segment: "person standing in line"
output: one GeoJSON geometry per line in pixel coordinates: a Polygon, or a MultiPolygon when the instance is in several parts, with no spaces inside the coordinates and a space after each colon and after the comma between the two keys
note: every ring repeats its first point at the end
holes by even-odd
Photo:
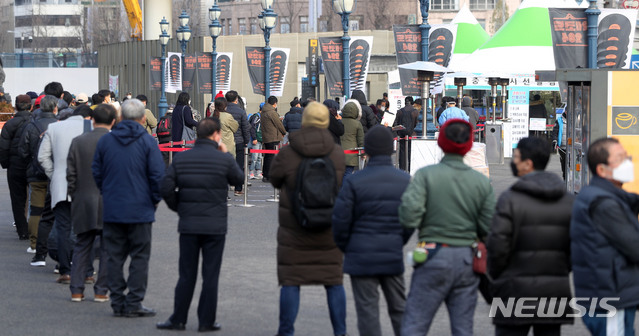
{"type": "MultiPolygon", "coordinates": [[[[149,134],[153,134],[153,130],[157,128],[158,122],[153,113],[149,108],[148,110],[148,98],[144,95],[140,94],[135,98],[139,100],[145,105],[145,110],[146,122],[145,129],[149,134]]],[[[127,99],[131,99],[130,97],[127,99]]]]}
{"type": "MultiPolygon", "coordinates": [[[[157,329],[172,330],[184,330],[187,322],[188,313],[196,283],[200,250],[202,254],[202,269],[203,283],[198,306],[199,332],[214,331],[222,328],[216,321],[217,301],[219,276],[228,224],[227,190],[229,185],[234,185],[243,181],[244,177],[235,160],[228,152],[225,144],[222,140],[220,120],[213,117],[202,120],[197,127],[198,138],[193,149],[180,154],[169,167],[162,182],[161,193],[170,209],[177,212],[179,216],[178,226],[180,251],[179,260],[179,279],[175,289],[174,308],[173,313],[167,321],[156,325],[157,329]]],[[[217,98],[216,103],[224,98],[217,98]]]]}
{"type": "MultiPolygon", "coordinates": [[[[250,126],[248,122],[246,111],[243,107],[243,101],[235,90],[230,90],[225,95],[227,102],[227,107],[226,112],[230,113],[239,125],[239,129],[234,134],[235,138],[236,154],[236,161],[241,170],[244,172],[244,148],[247,147],[251,140],[250,135],[250,126]]],[[[240,196],[244,194],[243,187],[243,182],[235,186],[235,195],[240,196]]]]}
{"type": "MultiPolygon", "coordinates": [[[[248,121],[250,126],[251,140],[251,144],[250,149],[254,149],[258,150],[262,149],[263,135],[261,128],[261,111],[266,102],[261,102],[259,108],[257,112],[249,116],[248,121]]],[[[262,171],[262,153],[251,153],[251,161],[249,167],[250,179],[263,179],[262,171]]]]}
{"type": "Polygon", "coordinates": [[[284,118],[282,123],[285,129],[289,134],[300,129],[301,128],[301,124],[303,109],[300,102],[296,96],[290,103],[291,108],[289,112],[285,114],[284,118]]]}
{"type": "Polygon", "coordinates": [[[243,155],[243,153],[235,153],[236,148],[235,146],[234,133],[238,130],[239,124],[235,120],[232,115],[226,112],[227,105],[227,101],[224,97],[220,97],[215,100],[214,105],[213,117],[218,118],[220,122],[221,132],[221,137],[222,141],[226,146],[227,150],[233,157],[235,159],[237,155],[243,155]]]}
{"type": "Polygon", "coordinates": [[[157,206],[161,200],[160,185],[165,169],[163,159],[156,142],[144,129],[145,115],[143,103],[136,99],[128,99],[122,106],[122,121],[117,123],[110,132],[102,137],[98,142],[92,165],[93,176],[103,198],[103,230],[105,246],[108,254],[107,267],[111,304],[114,316],[138,317],[155,316],[155,311],[141,305],[146,293],[151,245],[152,224],[157,206]],[[132,259],[129,265],[128,279],[124,279],[123,268],[128,256],[132,259]],[[128,287],[128,294],[123,294],[128,287]]]}
{"type": "MultiPolygon", "coordinates": [[[[277,97],[272,96],[268,98],[267,103],[263,106],[261,116],[261,126],[263,142],[265,150],[275,150],[278,144],[283,140],[283,136],[286,134],[286,130],[283,125],[276,110],[278,103],[277,97]]],[[[265,154],[263,162],[263,182],[270,182],[271,163],[275,155],[273,154],[265,154]]]]}
{"type": "Polygon", "coordinates": [[[328,129],[332,136],[336,144],[341,145],[341,137],[344,133],[344,126],[342,122],[342,118],[340,114],[338,114],[339,104],[334,100],[330,99],[326,99],[323,103],[329,110],[329,117],[330,117],[328,129]]]}
{"type": "Polygon", "coordinates": [[[351,98],[358,101],[360,105],[361,109],[361,117],[359,120],[363,127],[363,130],[365,134],[369,129],[378,124],[377,119],[371,108],[367,104],[366,96],[362,90],[354,90],[352,93],[351,98]]]}
{"type": "Polygon", "coordinates": [[[613,138],[601,138],[590,144],[587,151],[587,161],[589,170],[593,176],[589,185],[581,189],[575,200],[570,224],[571,256],[575,297],[596,299],[601,309],[601,300],[605,298],[618,298],[618,300],[610,300],[606,303],[616,310],[613,316],[607,317],[608,310],[597,316],[584,315],[582,319],[592,336],[633,335],[635,317],[639,301],[639,250],[636,245],[639,240],[639,195],[622,190],[623,184],[631,182],[635,179],[633,161],[619,141],[613,138]]]}
{"type": "Polygon", "coordinates": [[[400,139],[398,140],[399,158],[399,169],[409,172],[410,170],[410,157],[412,145],[412,141],[406,138],[412,136],[417,122],[416,116],[418,112],[413,105],[414,101],[412,96],[405,97],[405,106],[398,111],[397,112],[396,117],[392,126],[402,126],[406,129],[397,131],[397,134],[400,139]]]}
{"type": "Polygon", "coordinates": [[[479,280],[472,267],[473,245],[487,236],[495,206],[495,199],[492,187],[487,177],[463,163],[463,157],[472,147],[472,126],[465,120],[455,119],[443,124],[437,141],[439,146],[445,154],[440,163],[422,168],[416,172],[403,196],[399,211],[400,221],[404,227],[419,229],[419,242],[427,252],[426,260],[416,265],[413,274],[402,323],[402,336],[422,336],[427,334],[436,313],[441,304],[445,302],[448,309],[452,336],[473,335],[473,318],[476,305],[479,280]]]}
{"type": "MultiPolygon", "coordinates": [[[[492,294],[506,303],[509,298],[532,297],[544,297],[549,299],[568,300],[572,298],[569,279],[570,267],[570,244],[569,229],[574,197],[566,192],[565,186],[557,175],[544,171],[550,158],[550,145],[541,138],[532,137],[521,139],[513,153],[511,164],[512,174],[520,179],[499,197],[487,242],[488,271],[492,279],[492,294]]],[[[536,335],[561,335],[561,324],[573,324],[573,318],[567,316],[573,312],[567,304],[562,311],[550,307],[548,302],[544,307],[540,302],[530,302],[530,311],[535,313],[530,317],[505,316],[499,309],[493,319],[496,336],[527,336],[531,327],[536,335]],[[558,316],[544,316],[541,312],[550,311],[556,312],[558,316]]]]}
{"type": "Polygon", "coordinates": [[[94,180],[91,170],[93,159],[99,139],[109,132],[115,122],[117,113],[114,107],[108,104],[102,104],[92,111],[92,116],[94,129],[75,138],[71,143],[67,160],[67,171],[68,193],[72,200],[71,205],[71,222],[77,239],[73,248],[70,287],[72,301],[77,302],[83,301],[87,270],[93,263],[93,254],[94,242],[99,239],[100,247],[97,251],[100,262],[97,281],[94,282],[94,302],[108,302],[107,271],[107,255],[102,232],[103,226],[103,213],[102,198],[94,180]]]}
{"type": "MultiPolygon", "coordinates": [[[[341,137],[341,144],[344,150],[349,150],[362,147],[364,144],[364,130],[359,120],[362,115],[362,109],[358,101],[353,99],[348,99],[342,110],[342,122],[344,126],[344,133],[341,137]]],[[[359,168],[358,155],[356,154],[346,154],[346,166],[344,176],[345,178],[359,168]]]]}
{"type": "Polygon", "coordinates": [[[376,336],[382,335],[379,317],[379,298],[378,287],[381,287],[388,306],[388,311],[395,336],[400,336],[402,318],[406,299],[404,281],[403,245],[409,240],[413,230],[403,228],[399,221],[398,208],[403,194],[410,181],[410,175],[393,167],[391,157],[393,150],[393,136],[388,128],[377,125],[370,129],[365,138],[364,145],[369,161],[365,168],[345,179],[335,204],[332,217],[334,241],[344,254],[344,272],[350,275],[357,314],[359,335],[376,336]],[[372,246],[376,246],[375,251],[371,251],[372,246]]]}
{"type": "Polygon", "coordinates": [[[294,336],[294,325],[299,308],[300,296],[300,285],[323,285],[326,291],[329,311],[334,335],[346,335],[346,296],[343,284],[342,264],[343,260],[342,254],[335,244],[331,228],[318,231],[307,230],[298,223],[291,199],[291,193],[296,187],[298,169],[305,158],[329,157],[335,169],[336,187],[340,187],[344,170],[344,153],[340,146],[335,143],[327,129],[329,122],[329,111],[324,105],[314,102],[308,104],[303,113],[302,129],[292,134],[289,146],[284,146],[273,161],[270,178],[271,185],[281,190],[279,206],[279,226],[277,236],[278,281],[280,286],[280,308],[278,336],[294,336]]]}
{"type": "MultiPolygon", "coordinates": [[[[197,122],[193,118],[192,111],[190,107],[190,95],[186,92],[181,92],[178,97],[176,104],[173,110],[171,125],[171,135],[173,143],[179,143],[173,146],[181,146],[181,143],[184,137],[183,133],[184,127],[193,128],[197,126],[197,122]]],[[[146,128],[146,120],[144,125],[146,128]]],[[[145,113],[145,120],[146,118],[146,111],[145,113]]]]}
{"type": "Polygon", "coordinates": [[[553,140],[553,144],[558,150],[562,172],[562,176],[564,181],[566,180],[566,164],[565,160],[567,147],[567,135],[568,131],[566,126],[567,124],[567,111],[566,109],[556,121],[551,134],[553,140]]]}

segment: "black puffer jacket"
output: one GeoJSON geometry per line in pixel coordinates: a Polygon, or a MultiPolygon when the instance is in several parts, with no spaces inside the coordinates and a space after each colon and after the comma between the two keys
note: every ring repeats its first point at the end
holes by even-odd
{"type": "Polygon", "coordinates": [[[18,146],[23,133],[24,129],[31,119],[31,113],[28,111],[18,111],[13,118],[6,122],[6,123],[2,129],[0,136],[0,163],[3,168],[8,168],[11,166],[18,169],[26,169],[28,162],[19,155],[18,146]]]}
{"type": "Polygon", "coordinates": [[[30,121],[25,127],[18,146],[18,151],[20,156],[27,161],[27,182],[45,182],[49,180],[45,173],[37,174],[32,164],[34,159],[37,160],[38,151],[38,147],[41,137],[51,123],[59,121],[52,112],[41,112],[39,117],[36,122],[42,131],[42,132],[30,121]]]}
{"type": "Polygon", "coordinates": [[[243,174],[231,154],[219,152],[217,143],[207,139],[197,139],[194,148],[177,155],[168,169],[161,185],[161,194],[169,208],[178,212],[179,217],[178,230],[181,234],[226,234],[228,221],[227,194],[229,185],[239,185],[243,180],[243,174]]]}
{"type": "Polygon", "coordinates": [[[290,133],[299,130],[302,126],[302,117],[303,109],[300,107],[292,107],[290,111],[286,113],[282,123],[286,130],[286,131],[290,133]]]}
{"type": "Polygon", "coordinates": [[[251,140],[250,127],[247,117],[246,112],[240,105],[233,103],[228,103],[227,110],[226,112],[230,113],[237,122],[238,122],[239,126],[238,130],[234,134],[234,136],[236,145],[243,144],[246,146],[251,140]]]}
{"type": "Polygon", "coordinates": [[[360,121],[363,125],[364,133],[367,133],[368,129],[378,124],[375,114],[369,106],[368,106],[365,94],[360,90],[354,90],[351,98],[357,100],[360,104],[362,108],[362,115],[360,121]]]}
{"type": "MultiPolygon", "coordinates": [[[[571,298],[569,278],[570,266],[570,222],[574,197],[566,193],[563,181],[555,174],[544,172],[535,172],[523,176],[508,190],[501,195],[498,201],[487,243],[489,272],[493,279],[493,294],[507,302],[508,298],[535,297],[560,298],[571,298]]],[[[537,306],[531,301],[526,302],[527,306],[536,306],[530,312],[535,311],[535,316],[526,318],[504,317],[498,309],[493,323],[510,325],[527,324],[553,324],[572,323],[573,319],[565,316],[572,311],[568,304],[561,317],[538,317],[537,306]]],[[[557,311],[558,302],[553,311],[557,311]]],[[[547,306],[543,311],[548,311],[547,306]]]]}

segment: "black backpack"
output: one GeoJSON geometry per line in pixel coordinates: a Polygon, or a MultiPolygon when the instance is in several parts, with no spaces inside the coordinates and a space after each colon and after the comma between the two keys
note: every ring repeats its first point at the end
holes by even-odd
{"type": "Polygon", "coordinates": [[[338,191],[337,178],[334,166],[330,159],[327,155],[326,157],[310,158],[303,159],[297,171],[296,186],[294,191],[291,196],[292,200],[292,208],[299,225],[306,229],[316,231],[324,230],[330,228],[332,224],[332,211],[338,191]]]}
{"type": "Polygon", "coordinates": [[[156,131],[157,138],[159,143],[167,143],[171,141],[171,122],[172,114],[166,114],[166,115],[160,118],[156,131]]]}
{"type": "Polygon", "coordinates": [[[37,121],[31,121],[37,130],[39,134],[38,142],[35,148],[35,152],[31,155],[31,164],[33,168],[33,172],[34,172],[36,176],[43,177],[47,177],[46,173],[44,169],[41,165],[38,160],[38,155],[41,144],[46,130],[41,127],[37,121]]]}

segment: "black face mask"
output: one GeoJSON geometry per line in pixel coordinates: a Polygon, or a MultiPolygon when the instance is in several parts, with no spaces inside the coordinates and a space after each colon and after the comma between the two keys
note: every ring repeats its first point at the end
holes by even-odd
{"type": "Polygon", "coordinates": [[[514,162],[515,161],[511,161],[510,163],[510,167],[513,175],[514,177],[518,177],[518,171],[516,166],[514,162]]]}

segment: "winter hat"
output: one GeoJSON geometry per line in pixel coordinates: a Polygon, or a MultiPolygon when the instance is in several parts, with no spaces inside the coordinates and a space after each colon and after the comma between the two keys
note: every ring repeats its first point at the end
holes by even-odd
{"type": "Polygon", "coordinates": [[[32,91],[30,91],[25,94],[28,95],[32,100],[38,98],[38,94],[32,91]]]}
{"type": "Polygon", "coordinates": [[[16,105],[24,103],[31,103],[31,98],[27,95],[18,95],[16,98],[16,105]]]}
{"type": "Polygon", "coordinates": [[[470,123],[462,119],[451,119],[443,124],[440,131],[437,143],[444,153],[464,155],[472,148],[473,142],[473,129],[470,123]],[[467,126],[469,131],[468,134],[464,134],[465,132],[456,127],[451,129],[450,126],[458,123],[467,126]]]}
{"type": "Polygon", "coordinates": [[[304,109],[302,117],[302,127],[315,127],[320,128],[327,129],[329,124],[329,114],[328,110],[326,106],[317,102],[312,102],[304,109]]]}
{"type": "Polygon", "coordinates": [[[36,98],[34,106],[35,106],[39,107],[40,105],[40,103],[43,97],[45,97],[44,93],[43,95],[41,95],[36,98]]]}
{"type": "Polygon", "coordinates": [[[220,98],[224,98],[224,96],[223,91],[219,91],[217,95],[216,94],[215,99],[220,98]]]}
{"type": "Polygon", "coordinates": [[[368,130],[365,136],[364,142],[364,146],[365,152],[368,156],[372,157],[377,156],[388,156],[392,155],[393,151],[393,138],[390,130],[386,127],[380,125],[376,125],[368,130]]]}
{"type": "Polygon", "coordinates": [[[82,104],[87,103],[88,101],[88,95],[85,93],[79,93],[76,98],[76,102],[82,104]]]}

